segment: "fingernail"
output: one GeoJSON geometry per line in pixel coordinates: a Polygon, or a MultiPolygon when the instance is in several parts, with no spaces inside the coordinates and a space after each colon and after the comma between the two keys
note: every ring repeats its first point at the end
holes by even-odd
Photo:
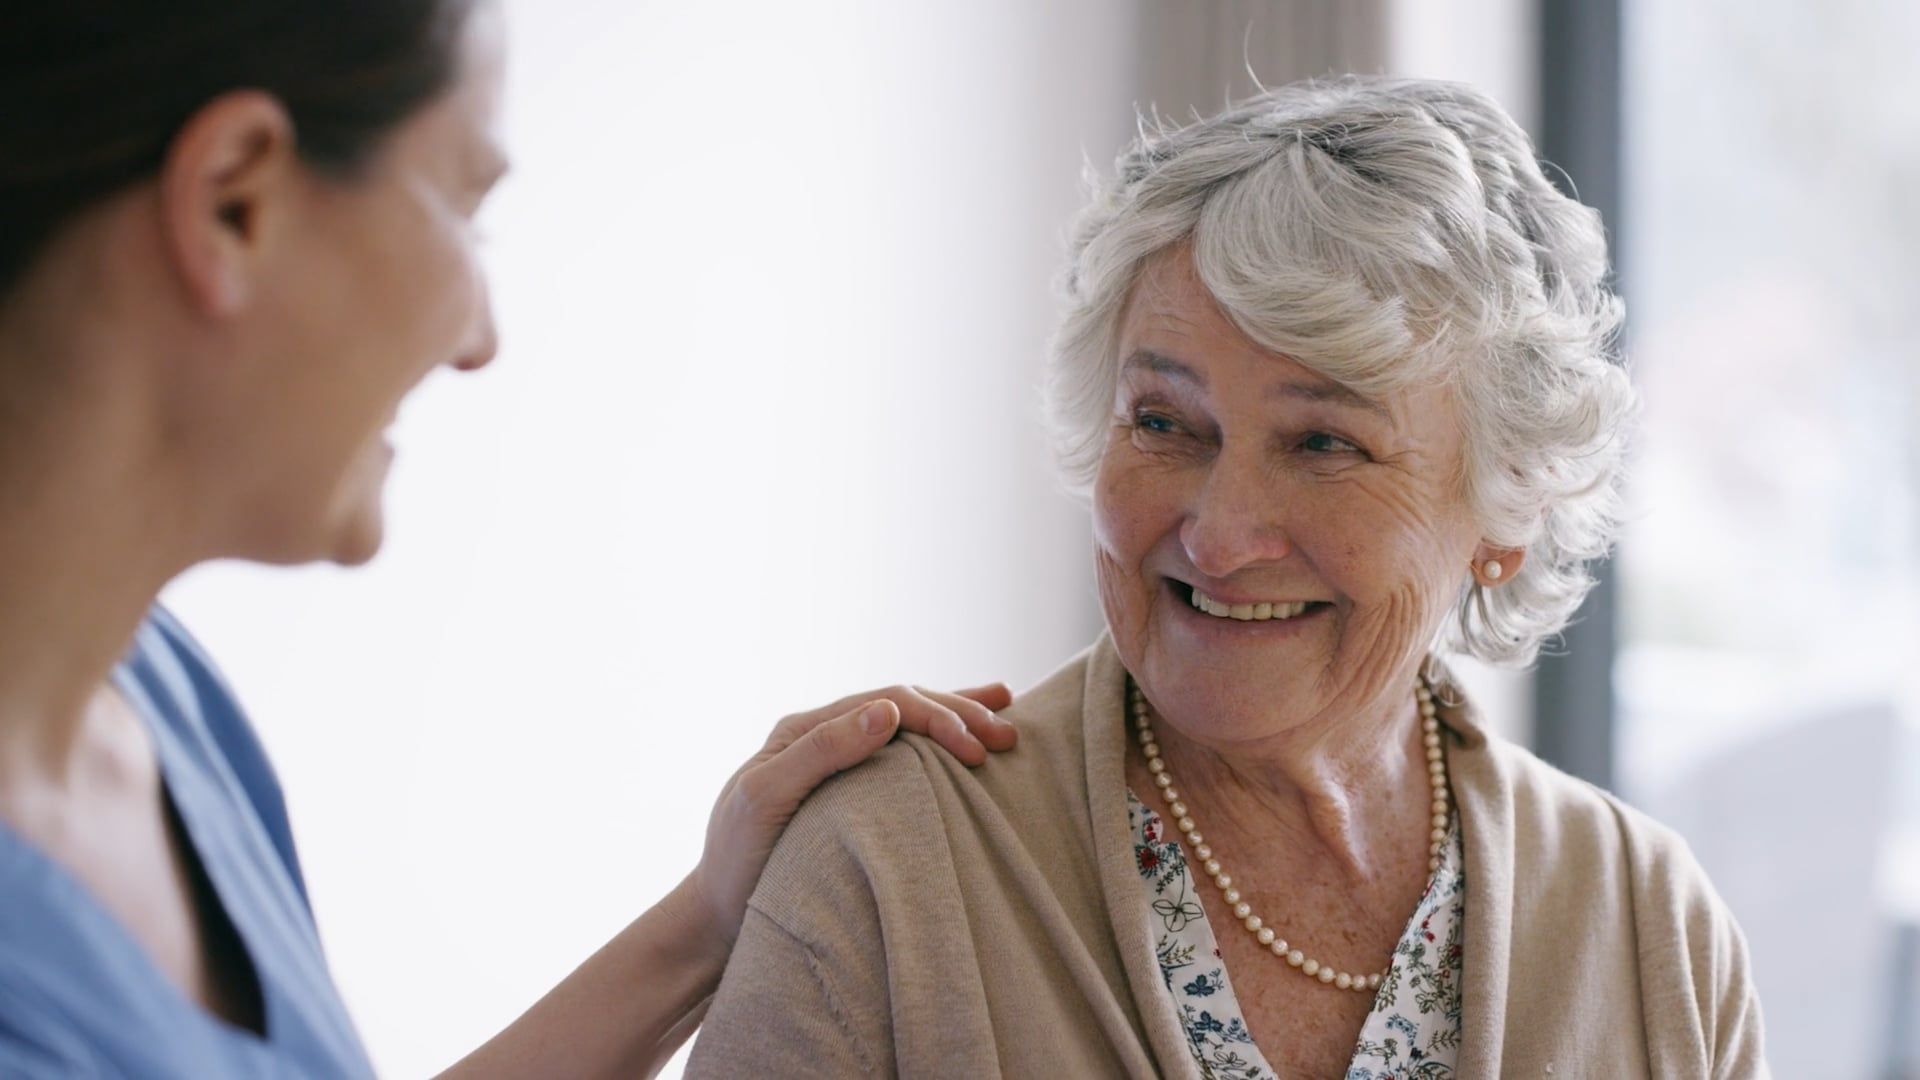
{"type": "Polygon", "coordinates": [[[861,719],[863,730],[868,734],[877,734],[886,728],[890,722],[889,710],[882,704],[874,703],[865,708],[861,719]]]}

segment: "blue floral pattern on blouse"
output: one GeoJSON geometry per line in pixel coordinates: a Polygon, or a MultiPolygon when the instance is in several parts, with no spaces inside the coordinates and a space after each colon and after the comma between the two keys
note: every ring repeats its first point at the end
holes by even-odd
{"type": "MultiPolygon", "coordinates": [[[[1347,1080],[1451,1079],[1461,1035],[1462,933],[1465,903],[1464,859],[1457,816],[1451,822],[1439,865],[1396,948],[1346,1072],[1347,1080]]],[[[1271,1080],[1275,1075],[1249,1033],[1178,839],[1167,833],[1158,814],[1128,791],[1128,808],[1137,864],[1159,934],[1155,955],[1202,1075],[1210,1080],[1271,1080]]]]}

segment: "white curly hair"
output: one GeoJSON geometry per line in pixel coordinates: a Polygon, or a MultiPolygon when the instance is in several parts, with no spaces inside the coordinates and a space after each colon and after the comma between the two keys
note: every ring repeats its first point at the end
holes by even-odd
{"type": "Polygon", "coordinates": [[[1626,438],[1638,401],[1616,345],[1624,306],[1610,286],[1605,234],[1598,213],[1561,194],[1544,175],[1528,138],[1494,101],[1466,85],[1434,81],[1349,76],[1291,84],[1251,97],[1210,118],[1179,127],[1145,125],[1109,178],[1092,177],[1093,197],[1075,221],[1064,285],[1067,309],[1049,355],[1045,405],[1063,478],[1077,497],[1088,499],[1113,418],[1121,319],[1134,283],[1153,254],[1188,242],[1199,278],[1235,325],[1254,342],[1371,397],[1428,380],[1450,383],[1465,438],[1464,491],[1487,542],[1527,553],[1518,575],[1491,589],[1468,577],[1434,647],[1506,666],[1525,666],[1565,626],[1594,582],[1591,564],[1607,554],[1619,527],[1626,438]]]}

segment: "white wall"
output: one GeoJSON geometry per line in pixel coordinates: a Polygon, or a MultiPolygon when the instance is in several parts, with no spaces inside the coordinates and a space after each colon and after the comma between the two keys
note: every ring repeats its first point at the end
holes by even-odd
{"type": "Polygon", "coordinates": [[[1054,493],[1037,425],[1037,367],[1053,313],[1050,286],[1085,153],[1109,161],[1131,125],[1130,24],[1094,0],[914,5],[519,0],[510,4],[514,43],[510,135],[517,167],[488,216],[503,354],[482,376],[437,378],[403,411],[386,552],[361,572],[208,567],[177,584],[166,597],[221,660],[279,764],[336,976],[384,1074],[417,1076],[446,1065],[505,1023],[691,868],[712,795],[781,714],[888,681],[1032,683],[1096,631],[1082,513],[1054,493]]]}
{"type": "Polygon", "coordinates": [[[1523,128],[1537,135],[1540,110],[1538,46],[1539,21],[1538,0],[1387,0],[1389,70],[1401,75],[1458,80],[1471,83],[1500,102],[1523,128]]]}

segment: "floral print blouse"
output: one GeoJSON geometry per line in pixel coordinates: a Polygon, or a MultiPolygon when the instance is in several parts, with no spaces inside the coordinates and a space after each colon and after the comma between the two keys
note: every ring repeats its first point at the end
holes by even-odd
{"type": "MultiPolygon", "coordinates": [[[[1395,949],[1346,1073],[1347,1080],[1452,1078],[1461,1032],[1462,934],[1465,902],[1464,860],[1457,814],[1451,822],[1439,865],[1395,949]]],[[[1267,1080],[1275,1076],[1247,1029],[1177,836],[1164,828],[1160,816],[1129,791],[1128,807],[1137,865],[1147,891],[1161,972],[1203,1077],[1213,1080],[1267,1080]]]]}

